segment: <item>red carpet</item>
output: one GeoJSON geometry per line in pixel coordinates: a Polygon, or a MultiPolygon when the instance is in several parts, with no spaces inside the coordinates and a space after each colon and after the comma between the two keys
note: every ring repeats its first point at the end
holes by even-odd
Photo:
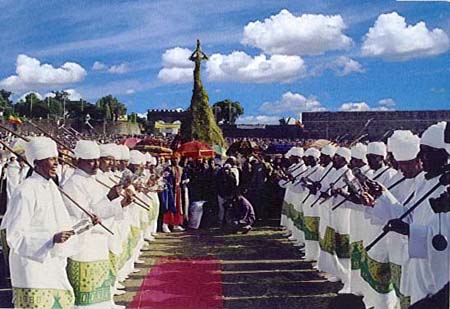
{"type": "Polygon", "coordinates": [[[182,259],[172,259],[160,258],[155,264],[144,280],[137,294],[131,304],[130,308],[168,308],[172,309],[181,308],[190,308],[195,309],[208,308],[223,308],[222,291],[222,279],[220,271],[221,269],[219,260],[210,258],[182,259]]]}

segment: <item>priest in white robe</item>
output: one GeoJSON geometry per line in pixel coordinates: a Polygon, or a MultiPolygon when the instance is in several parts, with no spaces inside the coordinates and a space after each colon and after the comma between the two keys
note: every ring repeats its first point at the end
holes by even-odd
{"type": "Polygon", "coordinates": [[[26,146],[26,157],[34,166],[34,173],[17,187],[13,195],[3,222],[7,232],[7,240],[11,250],[9,258],[14,307],[20,308],[70,308],[74,303],[74,294],[66,272],[67,257],[74,255],[77,251],[78,243],[72,227],[74,223],[64,205],[60,192],[52,179],[56,176],[56,171],[58,164],[58,155],[56,143],[45,137],[35,137],[26,146]]]}
{"type": "MultiPolygon", "coordinates": [[[[89,308],[111,308],[111,284],[108,240],[109,234],[100,226],[96,226],[90,230],[80,235],[80,242],[79,253],[68,260],[68,276],[74,290],[76,307],[89,308]]],[[[100,151],[99,147],[95,141],[79,140],[74,150],[74,155],[77,160],[77,168],[72,176],[63,185],[63,190],[77,202],[101,220],[106,220],[110,217],[122,217],[122,207],[128,206],[131,200],[119,198],[120,186],[114,186],[106,196],[102,186],[96,180],[100,151]]],[[[71,216],[77,219],[87,218],[86,214],[82,213],[71,201],[65,198],[65,204],[71,216]]]]}

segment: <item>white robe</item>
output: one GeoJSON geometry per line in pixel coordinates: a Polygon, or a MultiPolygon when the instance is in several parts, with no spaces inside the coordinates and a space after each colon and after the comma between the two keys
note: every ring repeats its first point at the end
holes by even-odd
{"type": "MultiPolygon", "coordinates": [[[[307,227],[305,226],[318,220],[320,225],[320,213],[319,211],[320,207],[310,207],[311,203],[318,195],[314,195],[311,199],[311,196],[302,206],[304,216],[304,220],[305,230],[307,227]]],[[[310,261],[314,260],[317,261],[319,257],[319,252],[320,250],[319,245],[319,241],[308,239],[307,235],[305,235],[305,260],[310,261]]],[[[306,172],[305,175],[310,175],[307,177],[313,181],[319,181],[323,173],[324,168],[319,165],[310,168],[310,171],[306,172]]],[[[310,191],[304,188],[304,192],[300,202],[302,202],[309,192],[310,191]]]]}
{"type": "Polygon", "coordinates": [[[16,161],[12,161],[8,162],[6,172],[7,197],[8,201],[11,199],[15,189],[19,185],[20,181],[20,164],[15,160],[16,161]]]}
{"type": "MultiPolygon", "coordinates": [[[[79,169],[77,169],[74,173],[63,185],[63,190],[74,200],[91,213],[95,214],[103,221],[113,217],[122,217],[122,208],[120,202],[120,198],[111,201],[106,197],[104,189],[96,180],[96,175],[90,175],[79,169]]],[[[86,262],[109,261],[109,257],[108,238],[110,234],[98,225],[80,235],[80,242],[79,253],[70,259],[79,262],[86,262]]],[[[77,219],[88,219],[88,216],[83,212],[68,199],[64,198],[66,206],[71,216],[77,219]]],[[[111,300],[93,304],[82,307],[109,308],[111,300]]]]}
{"type": "MultiPolygon", "coordinates": [[[[320,207],[320,219],[319,232],[321,239],[326,240],[328,239],[326,232],[333,233],[332,239],[335,239],[336,233],[342,234],[346,233],[341,222],[346,220],[348,224],[348,218],[337,215],[336,211],[330,209],[337,204],[337,198],[331,197],[321,204],[320,201],[313,207],[320,207]]],[[[349,281],[347,278],[349,275],[345,267],[342,266],[336,254],[335,247],[332,252],[322,247],[319,255],[318,266],[320,270],[324,271],[341,280],[345,283],[349,281]]],[[[331,186],[334,185],[334,188],[341,188],[345,186],[345,183],[342,175],[347,174],[351,179],[352,175],[351,172],[347,166],[343,166],[337,170],[333,167],[332,171],[323,179],[321,189],[320,191],[326,193],[330,193],[331,186]]],[[[334,240],[332,244],[336,244],[334,240]]]]}
{"type": "MultiPolygon", "coordinates": [[[[442,185],[422,203],[412,214],[412,224],[410,224],[409,249],[410,260],[408,260],[407,269],[409,276],[408,285],[404,286],[409,292],[411,296],[411,304],[436,293],[449,281],[449,248],[440,252],[432,247],[432,237],[438,233],[438,215],[433,212],[429,203],[429,198],[434,198],[439,197],[445,189],[442,185]]],[[[430,180],[424,182],[421,192],[417,192],[418,199],[440,181],[438,176],[430,180]]],[[[441,214],[441,222],[442,234],[449,236],[449,214],[441,214]]],[[[414,201],[409,204],[413,205],[414,201]]]]}
{"type": "MultiPolygon", "coordinates": [[[[398,300],[393,290],[386,293],[380,293],[374,289],[364,277],[363,267],[361,270],[361,274],[364,280],[363,291],[364,296],[363,300],[367,307],[384,308],[395,306],[398,300]]],[[[364,230],[363,237],[363,246],[364,248],[374,240],[382,231],[383,225],[379,224],[381,222],[372,220],[373,215],[372,214],[373,209],[369,207],[364,208],[365,214],[365,218],[370,221],[364,230]]],[[[375,171],[369,171],[368,177],[387,187],[389,186],[402,177],[396,170],[383,166],[375,171]]],[[[383,239],[368,252],[365,253],[367,258],[380,265],[388,262],[387,239],[383,239]]],[[[398,196],[400,200],[404,200],[402,198],[398,196]]],[[[401,193],[400,191],[394,191],[396,192],[401,193]]]]}
{"type": "Polygon", "coordinates": [[[71,230],[74,223],[67,210],[55,183],[42,177],[35,172],[15,190],[2,224],[7,229],[7,240],[11,249],[9,260],[12,286],[18,288],[54,289],[73,291],[66,273],[67,257],[76,254],[79,243],[77,236],[73,236],[63,244],[53,244],[53,238],[56,233],[71,230]]]}

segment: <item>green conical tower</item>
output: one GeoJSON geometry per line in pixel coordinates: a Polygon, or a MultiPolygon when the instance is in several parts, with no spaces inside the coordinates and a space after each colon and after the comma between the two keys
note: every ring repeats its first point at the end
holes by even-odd
{"type": "Polygon", "coordinates": [[[216,144],[224,147],[225,143],[221,130],[216,123],[212,110],[209,105],[209,98],[207,93],[202,84],[201,77],[201,64],[202,60],[208,60],[206,54],[202,52],[199,39],[197,41],[197,45],[196,49],[192,54],[189,59],[195,63],[194,74],[194,84],[193,93],[190,106],[188,111],[190,120],[184,121],[181,130],[184,141],[197,140],[213,145],[216,144]]]}

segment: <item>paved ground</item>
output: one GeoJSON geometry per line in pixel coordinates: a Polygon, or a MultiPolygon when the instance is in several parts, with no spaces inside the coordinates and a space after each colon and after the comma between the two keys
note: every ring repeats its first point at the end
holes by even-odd
{"type": "MultiPolygon", "coordinates": [[[[158,257],[188,258],[213,257],[221,261],[222,269],[222,279],[224,299],[224,308],[338,308],[343,308],[347,309],[358,308],[358,300],[350,296],[337,296],[336,292],[341,288],[341,284],[327,282],[320,273],[313,269],[311,263],[303,262],[302,255],[297,248],[293,247],[274,223],[273,226],[268,225],[257,227],[248,234],[229,234],[219,229],[211,229],[168,234],[159,234],[156,240],[148,245],[144,250],[141,258],[146,262],[137,266],[141,271],[132,275],[125,283],[127,293],[115,298],[116,304],[129,305],[139,289],[140,285],[158,257]]],[[[6,308],[11,306],[9,280],[2,274],[0,282],[0,308],[6,308]]]]}
{"type": "Polygon", "coordinates": [[[129,305],[150,268],[158,257],[196,258],[210,256],[220,260],[222,265],[222,276],[224,300],[224,308],[344,308],[349,309],[358,307],[357,298],[343,296],[337,297],[336,292],[343,286],[339,283],[330,283],[323,278],[322,274],[312,268],[312,263],[302,262],[302,255],[297,248],[293,247],[278,228],[269,226],[257,227],[248,234],[228,234],[218,229],[214,229],[167,234],[160,234],[144,251],[142,258],[146,263],[139,265],[141,272],[132,275],[126,282],[127,293],[115,298],[117,304],[129,305]]]}

